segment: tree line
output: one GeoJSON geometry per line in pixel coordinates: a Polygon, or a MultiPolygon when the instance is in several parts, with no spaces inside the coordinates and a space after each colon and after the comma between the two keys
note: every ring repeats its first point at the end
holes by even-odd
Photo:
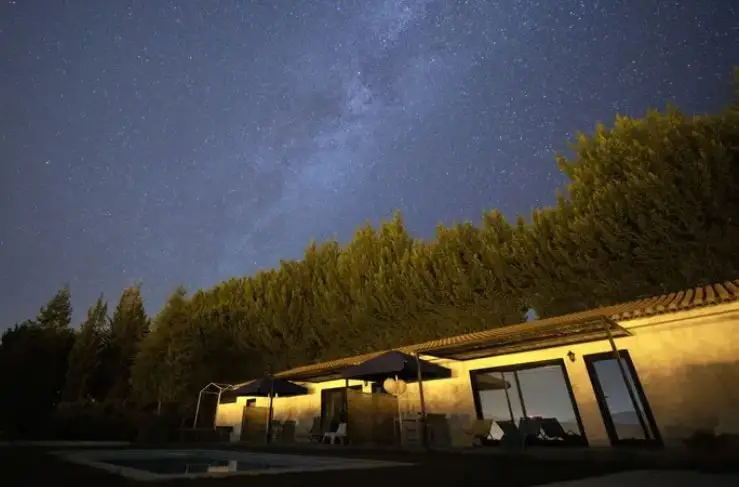
{"type": "Polygon", "coordinates": [[[555,205],[509,221],[497,210],[486,212],[478,224],[467,222],[438,227],[434,238],[424,241],[410,235],[399,213],[376,226],[364,224],[344,246],[336,241],[309,244],[300,260],[283,260],[277,268],[230,280],[188,295],[183,287],[175,290],[160,311],[150,317],[145,311],[139,285],[124,290],[111,314],[102,296],[91,308],[77,331],[71,328],[70,290],[65,287],[33,319],[6,330],[0,344],[1,430],[18,432],[41,428],[47,419],[79,404],[95,404],[109,415],[125,411],[171,412],[180,418],[191,414],[198,390],[210,381],[232,383],[298,365],[524,321],[529,308],[545,317],[739,277],[739,148],[739,104],[735,102],[717,113],[689,117],[672,106],[664,111],[650,111],[642,118],[617,117],[611,128],[599,123],[592,135],[578,134],[570,157],[558,156],[557,163],[569,182],[557,196],[555,205]]]}

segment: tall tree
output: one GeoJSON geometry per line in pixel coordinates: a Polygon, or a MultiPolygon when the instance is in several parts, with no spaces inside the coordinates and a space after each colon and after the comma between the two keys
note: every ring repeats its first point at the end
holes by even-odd
{"type": "Polygon", "coordinates": [[[65,285],[64,287],[60,289],[50,301],[41,309],[36,321],[43,328],[53,330],[61,330],[68,329],[71,323],[72,311],[70,292],[69,287],[65,285]]]}
{"type": "Polygon", "coordinates": [[[110,323],[110,337],[106,352],[106,370],[109,375],[110,388],[106,398],[113,401],[125,401],[129,399],[131,370],[134,359],[139,350],[140,343],[149,331],[149,320],[146,314],[140,290],[140,283],[124,290],[121,296],[110,323]]]}
{"type": "Polygon", "coordinates": [[[108,319],[107,314],[107,305],[101,295],[93,306],[89,308],[86,319],[81,325],[70,354],[65,384],[64,399],[68,401],[77,401],[89,398],[100,400],[102,394],[100,380],[102,361],[102,356],[104,349],[106,328],[108,319]]]}
{"type": "Polygon", "coordinates": [[[531,296],[531,304],[543,315],[551,315],[693,286],[698,283],[732,279],[739,275],[739,261],[733,242],[739,241],[739,120],[739,111],[728,109],[716,115],[686,116],[673,107],[664,112],[650,111],[642,120],[619,116],[611,129],[599,124],[592,136],[580,135],[574,146],[574,159],[559,158],[560,167],[571,180],[566,193],[556,208],[536,211],[532,223],[519,232],[521,244],[518,259],[528,277],[526,293],[531,296]]]}
{"type": "Polygon", "coordinates": [[[42,308],[36,320],[29,320],[4,332],[0,342],[0,388],[3,392],[0,396],[0,418],[3,430],[13,435],[28,436],[42,435],[49,415],[60,401],[66,373],[68,356],[74,340],[73,331],[68,328],[71,311],[68,288],[63,288],[42,308]]]}
{"type": "Polygon", "coordinates": [[[183,400],[190,383],[191,372],[202,355],[196,348],[200,344],[195,340],[182,340],[190,325],[191,313],[187,308],[186,291],[180,286],[168,299],[163,308],[154,320],[152,332],[143,340],[132,369],[132,386],[138,400],[144,404],[156,404],[160,407],[183,400]]]}

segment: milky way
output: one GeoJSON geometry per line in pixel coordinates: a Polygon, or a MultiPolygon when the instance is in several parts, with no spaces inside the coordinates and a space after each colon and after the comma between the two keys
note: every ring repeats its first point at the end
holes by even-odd
{"type": "Polygon", "coordinates": [[[172,289],[181,283],[192,290],[279,264],[280,259],[299,258],[310,239],[347,241],[364,221],[376,222],[400,208],[413,234],[428,239],[437,223],[479,219],[483,209],[498,208],[510,216],[550,203],[563,180],[554,163],[554,153],[565,150],[576,131],[589,131],[597,121],[611,122],[616,113],[635,115],[672,101],[690,113],[714,110],[730,99],[730,70],[739,60],[739,17],[732,1],[634,2],[608,1],[451,1],[432,0],[193,2],[166,1],[108,2],[78,0],[71,4],[15,1],[0,7],[0,329],[32,315],[63,283],[71,284],[77,321],[101,291],[114,301],[123,286],[142,280],[149,310],[155,312],[172,289]]]}

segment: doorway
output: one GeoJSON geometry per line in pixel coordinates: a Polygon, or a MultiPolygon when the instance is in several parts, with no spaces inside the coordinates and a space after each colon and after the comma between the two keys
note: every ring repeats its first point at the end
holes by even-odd
{"type": "MultiPolygon", "coordinates": [[[[347,388],[342,387],[338,388],[325,389],[321,391],[321,427],[323,432],[335,431],[339,423],[346,421],[347,394],[347,388]]],[[[363,386],[351,386],[348,389],[361,390],[363,386]]]]}
{"type": "Polygon", "coordinates": [[[583,356],[610,441],[612,445],[662,445],[662,441],[651,410],[628,351],[619,349],[618,360],[613,351],[583,356]]]}

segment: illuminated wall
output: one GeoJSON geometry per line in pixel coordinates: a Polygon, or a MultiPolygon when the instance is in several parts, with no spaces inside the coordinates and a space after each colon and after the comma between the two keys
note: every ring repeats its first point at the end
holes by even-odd
{"type": "MultiPolygon", "coordinates": [[[[672,444],[700,429],[712,429],[717,432],[739,433],[739,423],[736,418],[739,399],[739,318],[739,302],[620,322],[633,336],[615,339],[619,348],[628,350],[661,434],[666,444],[672,444]]],[[[609,440],[582,355],[611,351],[609,342],[603,341],[467,361],[437,360],[422,356],[453,370],[452,379],[424,382],[424,393],[427,412],[446,414],[452,431],[452,437],[456,446],[468,445],[472,439],[460,434],[476,416],[469,371],[563,358],[587,438],[591,445],[609,445],[609,440]],[[572,363],[566,356],[571,350],[576,356],[572,363]]],[[[281,420],[292,419],[298,421],[298,430],[308,431],[313,417],[320,415],[320,390],[328,388],[345,386],[343,380],[317,384],[305,384],[312,390],[309,396],[275,399],[275,418],[281,420]]],[[[245,398],[239,398],[238,403],[221,405],[218,412],[218,424],[239,425],[245,398]]],[[[411,413],[420,410],[417,384],[408,384],[407,392],[400,398],[400,407],[405,412],[411,413]]],[[[267,405],[265,398],[257,398],[258,405],[267,405]]],[[[353,380],[351,384],[363,384],[353,380]]]]}
{"type": "MultiPolygon", "coordinates": [[[[308,388],[309,394],[304,396],[288,397],[284,398],[276,397],[273,402],[273,419],[279,421],[292,420],[296,422],[296,439],[301,440],[307,440],[307,436],[313,423],[313,417],[320,417],[321,409],[321,390],[346,387],[344,379],[319,383],[299,383],[308,388]]],[[[262,397],[239,397],[237,403],[221,404],[218,409],[216,424],[220,426],[231,426],[240,432],[243,410],[248,399],[256,399],[255,407],[269,408],[269,399],[262,397]]],[[[349,381],[349,385],[363,385],[362,381],[349,381]]]]}

